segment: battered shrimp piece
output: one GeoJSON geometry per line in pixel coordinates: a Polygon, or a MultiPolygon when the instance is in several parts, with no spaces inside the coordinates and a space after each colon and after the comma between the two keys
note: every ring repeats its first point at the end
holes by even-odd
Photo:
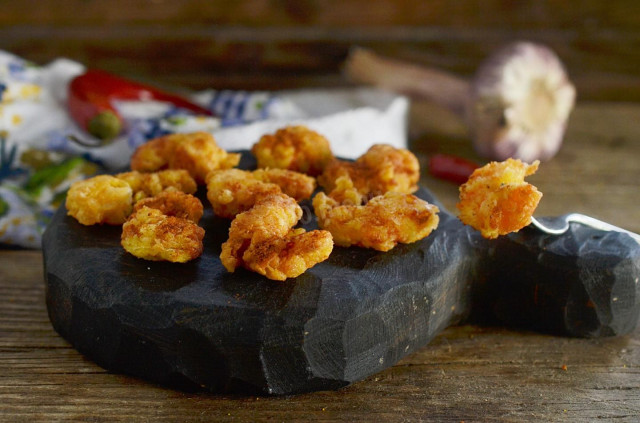
{"type": "Polygon", "coordinates": [[[203,250],[204,229],[190,220],[173,216],[168,216],[158,209],[147,207],[142,207],[132,214],[124,224],[121,239],[121,244],[126,251],[139,258],[154,261],[166,261],[183,263],[196,258],[200,256],[203,250]]]}
{"type": "Polygon", "coordinates": [[[131,212],[133,200],[132,199],[133,193],[131,188],[125,181],[109,175],[100,175],[82,181],[74,182],[67,193],[66,204],[68,214],[84,225],[104,224],[117,225],[124,223],[131,212]]]}
{"type": "Polygon", "coordinates": [[[165,191],[153,197],[146,198],[139,201],[134,205],[133,214],[144,207],[156,209],[168,216],[173,216],[189,220],[197,224],[203,215],[203,206],[200,200],[194,196],[180,191],[165,191]]]}
{"type": "Polygon", "coordinates": [[[303,229],[295,229],[286,234],[283,238],[277,238],[261,243],[251,243],[242,256],[242,261],[246,267],[273,280],[282,280],[297,277],[316,264],[327,259],[333,248],[332,236],[328,231],[316,230],[307,232],[303,229]]]}
{"type": "Polygon", "coordinates": [[[324,136],[304,126],[298,126],[290,126],[280,129],[273,134],[264,134],[251,150],[257,160],[259,168],[276,168],[293,170],[313,176],[318,176],[333,157],[329,142],[324,136]]]}
{"type": "Polygon", "coordinates": [[[234,272],[237,267],[241,266],[275,280],[297,277],[316,264],[328,258],[333,248],[332,235],[325,231],[313,231],[307,232],[303,229],[292,229],[302,215],[302,210],[293,198],[281,193],[269,197],[260,202],[248,211],[241,213],[232,221],[227,242],[222,245],[221,262],[229,272],[234,272]]]}
{"type": "Polygon", "coordinates": [[[234,218],[237,214],[248,210],[258,202],[274,194],[281,194],[281,189],[277,184],[263,182],[258,180],[253,177],[251,172],[238,169],[217,170],[210,173],[207,180],[207,197],[211,204],[216,215],[225,218],[234,218]]]}
{"type": "Polygon", "coordinates": [[[228,153],[217,145],[212,135],[208,133],[198,132],[199,133],[189,134],[177,145],[169,164],[170,168],[186,169],[194,178],[199,184],[204,184],[206,179],[207,174],[216,169],[228,169],[237,166],[240,160],[240,154],[236,153],[232,154],[228,153]]]}
{"type": "Polygon", "coordinates": [[[168,168],[170,160],[178,144],[183,137],[179,134],[171,134],[150,140],[137,148],[132,155],[130,162],[131,169],[143,172],[151,172],[168,168]]]}
{"type": "Polygon", "coordinates": [[[223,264],[228,271],[233,272],[237,266],[242,264],[242,256],[249,245],[266,241],[271,239],[284,237],[302,216],[302,208],[291,198],[281,193],[277,193],[263,200],[247,211],[237,215],[231,224],[229,231],[229,239],[222,246],[221,259],[223,264]]]}
{"type": "Polygon", "coordinates": [[[397,149],[389,145],[378,144],[372,146],[368,151],[354,162],[350,162],[335,159],[327,165],[322,175],[318,177],[318,182],[328,192],[334,191],[338,177],[349,177],[353,182],[354,186],[362,195],[371,198],[392,191],[404,193],[412,193],[416,191],[420,173],[419,163],[414,154],[405,149],[397,149]]]}
{"type": "Polygon", "coordinates": [[[273,183],[279,186],[284,193],[292,197],[298,202],[310,198],[316,187],[316,183],[315,178],[296,171],[281,169],[258,169],[252,172],[252,176],[256,179],[263,182],[273,183]]]}
{"type": "Polygon", "coordinates": [[[232,218],[237,214],[248,210],[261,200],[269,196],[283,192],[298,201],[309,198],[315,189],[315,179],[301,173],[282,169],[259,169],[253,172],[236,169],[212,171],[207,178],[207,196],[217,216],[232,218]]]}
{"type": "Polygon", "coordinates": [[[187,171],[182,169],[176,169],[174,170],[166,170],[154,172],[144,172],[134,171],[117,174],[116,177],[123,180],[129,184],[134,192],[133,197],[134,203],[144,198],[152,197],[166,190],[175,190],[191,194],[195,193],[197,189],[197,185],[195,181],[187,171]]]}
{"type": "Polygon", "coordinates": [[[228,169],[238,165],[240,158],[240,154],[232,154],[228,153],[217,145],[213,136],[205,132],[196,132],[185,134],[171,134],[151,140],[137,148],[131,159],[131,169],[145,172],[149,172],[167,168],[172,169],[186,169],[197,183],[204,183],[207,174],[216,169],[228,169]]]}
{"type": "Polygon", "coordinates": [[[332,235],[336,245],[345,246],[353,245],[374,249],[380,251],[388,251],[400,243],[413,243],[428,236],[439,224],[438,208],[411,194],[391,191],[373,198],[362,206],[357,200],[362,198],[347,177],[342,177],[337,180],[338,188],[328,196],[322,192],[318,193],[313,200],[313,206],[321,228],[328,230],[332,235]],[[342,203],[335,199],[342,199],[342,203]]]}
{"type": "Polygon", "coordinates": [[[474,171],[467,182],[460,187],[460,200],[457,206],[460,212],[459,217],[462,222],[480,231],[481,235],[486,238],[493,239],[511,232],[517,231],[531,223],[531,218],[542,196],[535,186],[524,182],[524,178],[535,173],[539,165],[537,160],[530,165],[518,160],[508,159],[502,162],[492,162],[474,171]]]}

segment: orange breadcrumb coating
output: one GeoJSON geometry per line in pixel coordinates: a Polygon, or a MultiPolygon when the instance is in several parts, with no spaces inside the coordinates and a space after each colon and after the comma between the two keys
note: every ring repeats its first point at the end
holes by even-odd
{"type": "Polygon", "coordinates": [[[207,196],[216,215],[226,218],[232,218],[237,214],[248,210],[261,200],[269,196],[283,192],[298,201],[309,198],[315,189],[315,179],[301,173],[282,169],[259,169],[253,172],[236,169],[212,171],[207,178],[207,196]]]}
{"type": "Polygon", "coordinates": [[[203,250],[204,229],[190,220],[164,214],[160,210],[147,207],[142,207],[132,214],[124,224],[121,239],[121,244],[126,251],[139,258],[155,261],[166,261],[183,263],[196,258],[200,256],[203,250]]]}
{"type": "Polygon", "coordinates": [[[530,165],[518,160],[508,159],[502,162],[492,162],[474,171],[467,182],[460,187],[460,200],[457,206],[460,212],[459,217],[462,222],[480,231],[483,237],[491,239],[516,231],[530,224],[531,218],[542,196],[535,186],[524,182],[524,178],[535,173],[539,165],[537,160],[530,165]]]}
{"type": "Polygon", "coordinates": [[[320,227],[331,232],[336,245],[345,246],[353,245],[374,249],[380,251],[388,251],[400,243],[413,243],[428,236],[438,225],[439,219],[437,215],[440,209],[413,195],[400,192],[390,191],[382,195],[376,196],[365,204],[361,206],[362,197],[354,187],[348,177],[340,177],[337,182],[337,188],[328,196],[322,192],[318,193],[313,200],[313,205],[320,227]]]}
{"type": "Polygon", "coordinates": [[[354,187],[364,196],[370,198],[391,191],[406,193],[412,193],[416,191],[420,173],[419,163],[414,154],[405,149],[397,149],[388,145],[378,144],[373,146],[363,155],[354,162],[349,162],[337,159],[329,163],[322,174],[318,179],[319,184],[324,188],[326,192],[334,191],[338,177],[349,177],[353,182],[354,187]]]}
{"type": "Polygon", "coordinates": [[[284,280],[289,277],[293,278],[298,276],[316,264],[327,259],[333,248],[332,236],[328,231],[316,230],[307,232],[302,228],[289,231],[283,238],[275,238],[265,242],[257,243],[251,243],[242,256],[242,262],[248,268],[273,280],[284,280]]]}
{"type": "Polygon", "coordinates": [[[320,174],[333,157],[328,139],[318,133],[304,126],[290,126],[280,129],[273,134],[264,134],[253,147],[251,151],[256,158],[259,168],[272,168],[287,169],[315,176],[320,174]]]}
{"type": "Polygon", "coordinates": [[[84,225],[104,224],[119,225],[125,222],[132,209],[133,200],[132,199],[133,193],[131,188],[125,181],[109,175],[101,175],[73,183],[67,194],[66,203],[68,214],[84,225]]]}
{"type": "Polygon", "coordinates": [[[197,185],[195,181],[187,171],[183,169],[176,169],[174,170],[164,170],[156,172],[142,172],[134,171],[116,174],[116,177],[125,181],[130,185],[134,193],[134,203],[142,199],[154,196],[166,190],[176,190],[191,194],[195,193],[197,189],[197,185]]]}
{"type": "Polygon", "coordinates": [[[149,140],[137,148],[132,155],[130,162],[130,166],[132,170],[136,170],[142,172],[151,172],[163,169],[169,168],[170,160],[178,144],[182,138],[178,133],[168,135],[149,140]]]}
{"type": "Polygon", "coordinates": [[[275,184],[262,182],[252,177],[251,172],[238,169],[229,169],[225,170],[214,171],[209,174],[207,181],[207,197],[211,204],[216,215],[225,218],[233,218],[239,213],[249,210],[252,207],[258,202],[269,196],[282,193],[280,187],[275,184]]]}
{"type": "Polygon", "coordinates": [[[232,154],[228,153],[217,145],[213,136],[205,132],[196,132],[185,134],[171,134],[151,140],[137,148],[131,159],[131,169],[146,172],[168,168],[173,169],[186,169],[198,183],[204,183],[207,174],[216,169],[228,169],[238,165],[240,158],[240,154],[232,154]]]}
{"type": "Polygon", "coordinates": [[[302,229],[292,229],[302,215],[302,210],[293,198],[281,193],[270,196],[258,203],[248,211],[238,214],[231,224],[229,238],[222,246],[221,260],[227,271],[234,272],[237,267],[241,266],[275,280],[297,277],[316,264],[327,259],[332,251],[333,245],[331,234],[326,231],[314,231],[306,232],[302,229]]]}
{"type": "Polygon", "coordinates": [[[203,215],[203,206],[200,200],[193,195],[178,191],[165,191],[153,197],[146,198],[139,201],[134,205],[133,211],[134,213],[144,207],[157,209],[167,216],[173,216],[189,220],[197,224],[203,215]]]}
{"type": "Polygon", "coordinates": [[[281,169],[274,169],[269,168],[265,169],[258,169],[250,173],[254,178],[263,182],[273,183],[279,186],[284,193],[292,197],[299,202],[305,199],[309,199],[316,188],[316,183],[315,178],[296,171],[281,169]]]}

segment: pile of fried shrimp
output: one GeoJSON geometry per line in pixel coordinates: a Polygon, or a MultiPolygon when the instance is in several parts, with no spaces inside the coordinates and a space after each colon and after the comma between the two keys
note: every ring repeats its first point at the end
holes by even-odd
{"type": "MultiPolygon", "coordinates": [[[[131,159],[131,171],[114,175],[100,175],[73,184],[67,193],[66,206],[69,215],[83,225],[105,224],[122,226],[121,245],[129,253],[141,259],[182,263],[198,258],[202,254],[205,231],[199,224],[205,206],[195,195],[199,185],[206,186],[206,196],[215,216],[231,220],[227,241],[222,244],[220,261],[230,273],[241,267],[277,281],[297,277],[316,264],[328,259],[335,245],[342,247],[356,246],[387,252],[399,243],[412,243],[427,237],[438,225],[438,208],[415,196],[420,173],[418,159],[409,151],[382,144],[374,145],[355,161],[340,160],[332,155],[329,141],[322,135],[304,126],[288,126],[261,137],[250,150],[257,160],[257,170],[239,170],[240,153],[230,153],[219,147],[211,134],[202,132],[168,135],[151,140],[137,148],[131,159]],[[303,214],[299,201],[311,199],[319,229],[308,231],[297,226],[303,214]],[[322,190],[313,196],[319,186],[322,190]]],[[[486,221],[484,214],[488,208],[477,199],[489,194],[469,184],[461,196],[461,219],[492,237],[527,220],[526,216],[517,221],[507,217],[499,219],[497,232],[493,230],[494,221],[486,221]]],[[[494,201],[499,209],[501,201],[531,195],[519,188],[513,193],[504,195],[494,201]]],[[[535,171],[537,164],[522,168],[522,177],[535,171]]]]}

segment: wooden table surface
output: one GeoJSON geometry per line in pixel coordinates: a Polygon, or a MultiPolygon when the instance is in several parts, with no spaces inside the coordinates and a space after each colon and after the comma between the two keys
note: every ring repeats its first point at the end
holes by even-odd
{"type": "MultiPolygon", "coordinates": [[[[179,392],[106,371],[84,358],[53,330],[46,313],[41,252],[34,251],[0,249],[0,421],[10,421],[422,421],[567,421],[578,422],[607,420],[637,422],[640,415],[640,331],[624,337],[601,339],[574,339],[496,328],[461,326],[449,328],[427,346],[383,372],[335,392],[318,392],[292,397],[248,397],[179,392]]],[[[640,233],[640,103],[581,103],[573,113],[563,149],[555,159],[542,165],[538,173],[529,179],[544,193],[538,215],[555,215],[576,210],[640,233]]],[[[429,105],[417,104],[412,113],[413,149],[426,167],[428,155],[436,151],[476,158],[458,123],[431,110],[429,105]]],[[[422,182],[436,193],[449,208],[456,204],[457,186],[424,176],[422,182]]]]}

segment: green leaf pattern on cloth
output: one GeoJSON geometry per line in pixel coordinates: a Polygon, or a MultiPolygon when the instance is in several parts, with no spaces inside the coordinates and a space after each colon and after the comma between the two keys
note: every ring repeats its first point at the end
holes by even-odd
{"type": "Polygon", "coordinates": [[[126,168],[132,152],[140,145],[152,138],[175,132],[211,131],[222,126],[239,125],[269,117],[268,110],[263,107],[257,110],[249,100],[259,98],[260,102],[275,103],[277,98],[267,93],[211,92],[200,93],[197,100],[217,113],[219,117],[198,116],[169,104],[153,102],[122,102],[115,105],[126,121],[126,130],[110,144],[104,145],[74,124],[66,110],[67,86],[71,79],[85,70],[81,64],[65,59],[59,59],[45,66],[38,66],[8,52],[0,51],[0,245],[14,245],[29,248],[40,248],[42,233],[55,210],[63,203],[67,189],[74,182],[99,173],[120,171],[126,168]]]}
{"type": "Polygon", "coordinates": [[[36,65],[10,53],[0,50],[0,246],[11,245],[40,249],[42,232],[55,211],[64,201],[66,191],[73,182],[100,173],[112,173],[125,170],[135,149],[150,139],[170,133],[201,131],[212,132],[221,148],[232,150],[249,149],[263,134],[272,132],[286,125],[303,124],[323,134],[331,141],[334,155],[353,159],[365,152],[372,144],[386,143],[402,149],[406,147],[407,99],[387,92],[369,89],[341,90],[299,90],[274,93],[221,90],[206,90],[191,94],[192,101],[212,111],[216,117],[198,116],[169,104],[150,101],[114,101],[114,106],[124,119],[124,131],[109,144],[103,145],[74,124],[67,111],[67,87],[72,78],[84,72],[83,64],[62,58],[43,66],[36,65]]]}

